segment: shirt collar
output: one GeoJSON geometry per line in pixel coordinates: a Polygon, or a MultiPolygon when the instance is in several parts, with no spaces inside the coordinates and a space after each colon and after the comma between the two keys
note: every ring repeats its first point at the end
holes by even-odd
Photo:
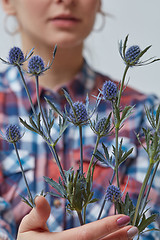
{"type": "Polygon", "coordinates": [[[90,92],[94,87],[96,78],[96,74],[87,63],[84,59],[83,65],[80,71],[75,76],[72,80],[62,85],[58,88],[56,89],[56,93],[60,94],[58,95],[63,95],[63,93],[62,89],[64,89],[69,93],[71,97],[74,101],[82,99],[86,96],[86,94],[90,92]]]}

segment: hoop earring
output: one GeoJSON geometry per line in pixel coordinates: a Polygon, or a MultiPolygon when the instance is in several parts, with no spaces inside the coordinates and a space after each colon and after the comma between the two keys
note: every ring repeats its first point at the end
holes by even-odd
{"type": "MultiPolygon", "coordinates": [[[[99,27],[97,28],[93,28],[93,31],[98,32],[102,31],[104,28],[106,21],[105,16],[106,18],[106,13],[104,13],[101,9],[98,13],[99,17],[101,16],[101,23],[99,27]]],[[[97,19],[96,22],[98,21],[97,19]]]]}
{"type": "Polygon", "coordinates": [[[17,22],[15,16],[10,15],[6,15],[4,18],[4,28],[5,32],[12,36],[13,36],[19,32],[19,27],[17,22]]]}

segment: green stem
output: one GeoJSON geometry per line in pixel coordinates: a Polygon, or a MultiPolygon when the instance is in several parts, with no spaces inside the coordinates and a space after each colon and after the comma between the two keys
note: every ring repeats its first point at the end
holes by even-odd
{"type": "Polygon", "coordinates": [[[114,214],[115,216],[117,212],[116,211],[116,204],[114,204],[114,214]]]}
{"type": "Polygon", "coordinates": [[[43,113],[40,101],[39,92],[39,85],[38,76],[36,76],[36,85],[37,99],[39,110],[42,116],[43,121],[47,132],[49,138],[50,138],[50,134],[46,120],[43,113]]]}
{"type": "Polygon", "coordinates": [[[57,165],[59,169],[59,170],[64,182],[66,183],[66,178],[61,164],[56,150],[54,146],[50,146],[48,143],[48,145],[52,154],[55,159],[57,165]]]}
{"type": "Polygon", "coordinates": [[[117,184],[118,189],[120,186],[118,172],[119,165],[118,152],[119,151],[118,140],[119,127],[117,128],[116,126],[115,131],[115,137],[116,141],[115,148],[116,149],[115,152],[115,162],[116,160],[115,169],[117,184]]]}
{"type": "Polygon", "coordinates": [[[83,221],[81,212],[79,212],[77,211],[78,216],[80,224],[83,225],[84,225],[84,222],[83,221]]]}
{"type": "Polygon", "coordinates": [[[112,102],[112,106],[114,119],[115,127],[115,172],[117,183],[117,187],[120,187],[118,172],[119,164],[119,158],[118,160],[119,155],[118,157],[119,149],[118,138],[119,134],[120,118],[119,116],[117,119],[116,108],[115,104],[116,103],[112,102]]]}
{"type": "Polygon", "coordinates": [[[94,157],[95,152],[96,153],[100,139],[101,138],[98,134],[96,141],[95,147],[92,155],[88,169],[87,174],[87,178],[89,174],[90,173],[91,167],[93,163],[94,157]]]}
{"type": "Polygon", "coordinates": [[[79,129],[80,139],[80,167],[81,173],[83,176],[83,147],[82,134],[82,127],[83,126],[79,125],[79,129]]]}
{"type": "Polygon", "coordinates": [[[134,216],[132,224],[134,226],[136,223],[137,218],[140,208],[141,203],[144,197],[144,195],[147,185],[149,178],[154,164],[155,163],[151,162],[148,169],[145,177],[140,190],[139,196],[137,202],[134,216]]]}
{"type": "Polygon", "coordinates": [[[140,214],[144,212],[143,211],[145,207],[147,201],[150,191],[154,178],[157,171],[158,165],[159,167],[160,160],[158,160],[156,164],[152,175],[150,181],[148,185],[147,191],[144,198],[142,208],[141,206],[140,214]]]}
{"type": "Polygon", "coordinates": [[[116,109],[119,109],[120,103],[121,98],[123,89],[126,76],[127,72],[129,68],[129,65],[127,65],[124,72],[120,88],[117,102],[116,104],[117,108],[115,108],[114,104],[116,103],[112,103],[113,112],[115,124],[115,137],[116,141],[115,148],[115,158],[116,164],[115,168],[116,174],[117,183],[117,187],[120,187],[118,172],[119,163],[118,162],[119,158],[118,160],[118,154],[119,150],[118,141],[119,129],[120,123],[120,119],[118,120],[116,116],[116,112],[115,114],[116,109]]]}
{"type": "Polygon", "coordinates": [[[83,212],[83,222],[85,225],[86,221],[86,207],[85,205],[83,212]]]}
{"type": "MultiPolygon", "coordinates": [[[[45,119],[41,106],[39,96],[39,89],[38,76],[36,76],[36,86],[37,98],[38,106],[42,116],[43,120],[44,123],[47,131],[48,136],[50,140],[50,143],[52,143],[52,142],[48,128],[48,126],[45,119]]],[[[37,118],[36,112],[34,106],[29,92],[23,75],[20,66],[17,66],[19,72],[25,88],[27,95],[29,99],[29,101],[31,105],[32,110],[36,118],[37,118]]],[[[66,182],[66,178],[65,177],[64,172],[60,163],[58,156],[56,152],[55,147],[52,148],[48,143],[46,144],[48,144],[51,151],[55,159],[60,171],[60,173],[64,181],[66,182]]]]}
{"type": "MultiPolygon", "coordinates": [[[[99,220],[101,216],[103,210],[106,202],[107,200],[105,195],[105,197],[101,207],[97,220],[99,220]]],[[[112,185],[115,175],[115,171],[114,169],[113,173],[110,183],[112,185]]]]}
{"type": "Polygon", "coordinates": [[[44,116],[41,105],[40,101],[39,92],[39,85],[38,76],[36,76],[36,85],[37,99],[39,110],[41,114],[45,127],[47,132],[50,143],[53,146],[51,146],[48,144],[51,151],[55,159],[59,169],[61,175],[64,181],[65,183],[66,181],[65,175],[60,162],[58,156],[58,155],[55,148],[52,143],[52,141],[49,130],[48,125],[44,116]]]}
{"type": "Polygon", "coordinates": [[[160,128],[160,119],[159,117],[158,123],[156,129],[157,134],[160,128]]]}
{"type": "MultiPolygon", "coordinates": [[[[91,158],[87,173],[87,179],[88,179],[91,169],[91,167],[93,163],[94,158],[94,154],[96,153],[100,139],[101,138],[98,134],[96,141],[95,147],[91,158]]],[[[83,212],[84,216],[84,224],[86,220],[86,207],[84,207],[84,214],[83,212]]]]}
{"type": "Polygon", "coordinates": [[[107,200],[106,199],[106,195],[105,197],[102,204],[99,214],[97,220],[99,220],[101,216],[103,210],[106,202],[107,200]]]}
{"type": "Polygon", "coordinates": [[[27,95],[29,99],[29,101],[31,105],[32,110],[35,116],[37,116],[36,113],[32,100],[29,92],[25,81],[24,77],[22,73],[22,71],[20,67],[21,66],[17,66],[19,72],[24,85],[27,95]]]}
{"type": "Polygon", "coordinates": [[[20,158],[16,144],[17,143],[13,143],[16,153],[18,160],[21,170],[23,176],[27,189],[29,198],[31,201],[32,207],[34,207],[35,206],[33,198],[29,188],[29,185],[28,185],[26,177],[22,166],[20,158]]]}
{"type": "Polygon", "coordinates": [[[119,107],[122,93],[124,85],[124,83],[128,69],[129,69],[129,65],[127,65],[124,72],[123,76],[122,81],[119,92],[117,104],[117,107],[119,107]]]}

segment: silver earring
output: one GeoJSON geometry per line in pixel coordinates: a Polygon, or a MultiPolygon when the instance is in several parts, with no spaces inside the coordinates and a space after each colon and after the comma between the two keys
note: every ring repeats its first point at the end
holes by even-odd
{"type": "MultiPolygon", "coordinates": [[[[98,32],[102,31],[105,25],[106,19],[105,20],[106,14],[102,11],[100,10],[98,13],[96,22],[100,22],[100,23],[99,27],[95,28],[93,28],[93,31],[98,32]],[[100,19],[101,16],[101,21],[100,19]]],[[[95,25],[97,25],[96,23],[95,25]]]]}
{"type": "Polygon", "coordinates": [[[12,36],[18,33],[19,31],[19,27],[15,16],[10,15],[6,15],[4,19],[4,26],[5,32],[12,36]]]}

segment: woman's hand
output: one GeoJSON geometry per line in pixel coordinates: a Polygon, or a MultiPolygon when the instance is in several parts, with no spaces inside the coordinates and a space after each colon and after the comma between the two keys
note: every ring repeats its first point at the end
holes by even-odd
{"type": "Polygon", "coordinates": [[[49,204],[45,198],[40,196],[35,199],[36,208],[32,209],[30,213],[24,217],[20,225],[18,233],[17,240],[47,240],[87,240],[123,240],[132,239],[138,232],[137,228],[130,226],[126,226],[129,222],[129,217],[124,215],[118,215],[107,217],[103,219],[75,228],[61,232],[50,233],[47,227],[46,222],[50,214],[50,208],[49,204]]]}

